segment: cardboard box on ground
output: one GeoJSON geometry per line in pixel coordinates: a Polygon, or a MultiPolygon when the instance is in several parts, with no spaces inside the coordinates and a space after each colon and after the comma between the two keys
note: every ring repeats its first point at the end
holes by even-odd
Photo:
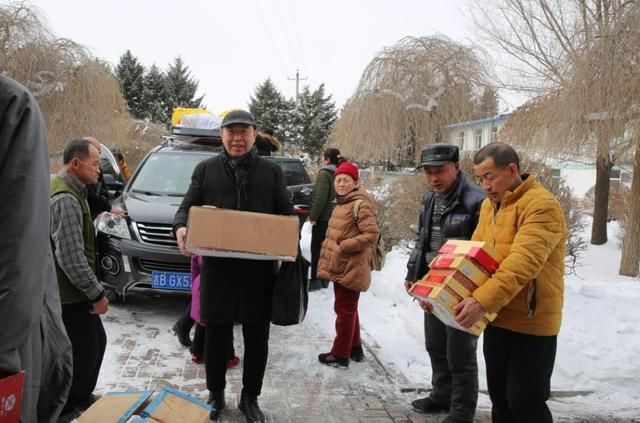
{"type": "Polygon", "coordinates": [[[455,320],[454,306],[472,295],[474,290],[485,283],[498,267],[502,259],[492,246],[484,242],[474,241],[450,240],[441,247],[439,255],[434,258],[430,264],[430,270],[423,278],[412,286],[410,294],[420,300],[430,303],[433,307],[433,312],[435,316],[448,326],[473,334],[478,335],[485,329],[486,325],[498,316],[494,313],[486,313],[481,320],[469,328],[462,327],[455,320]]]}
{"type": "Polygon", "coordinates": [[[192,206],[189,212],[187,228],[186,245],[187,250],[194,254],[206,256],[245,258],[245,259],[294,261],[298,252],[299,230],[299,219],[295,216],[285,216],[217,208],[209,206],[192,206]]]}
{"type": "Polygon", "coordinates": [[[151,398],[155,391],[144,391],[112,392],[104,395],[89,408],[77,419],[77,423],[107,423],[152,422],[182,422],[205,423],[209,421],[210,407],[204,402],[178,390],[165,386],[155,397],[151,398]]]}

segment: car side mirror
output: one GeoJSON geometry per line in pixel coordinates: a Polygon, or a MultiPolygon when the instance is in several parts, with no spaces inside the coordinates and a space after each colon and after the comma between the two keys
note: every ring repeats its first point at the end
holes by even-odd
{"type": "Polygon", "coordinates": [[[103,178],[105,186],[106,186],[109,191],[122,192],[124,185],[122,182],[118,181],[110,174],[103,174],[103,178]]]}

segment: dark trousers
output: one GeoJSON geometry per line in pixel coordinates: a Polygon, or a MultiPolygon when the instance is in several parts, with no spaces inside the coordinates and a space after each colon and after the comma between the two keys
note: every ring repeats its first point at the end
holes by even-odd
{"type": "Polygon", "coordinates": [[[191,354],[202,356],[204,355],[205,341],[205,327],[195,322],[195,327],[194,334],[191,345],[190,350],[191,354]]]}
{"type": "Polygon", "coordinates": [[[328,221],[317,221],[312,227],[311,247],[310,245],[311,253],[311,279],[313,280],[317,278],[317,270],[320,253],[322,244],[326,236],[326,232],[328,227],[328,221]]]}
{"type": "Polygon", "coordinates": [[[184,332],[189,333],[192,327],[194,326],[195,322],[191,317],[191,300],[189,300],[185,313],[181,315],[177,322],[178,328],[184,332]]]}
{"type": "Polygon", "coordinates": [[[488,390],[492,403],[492,423],[553,423],[552,415],[546,403],[550,394],[550,381],[554,365],[557,345],[557,336],[538,336],[522,334],[505,329],[492,326],[488,326],[484,333],[484,354],[486,365],[488,390]]]}
{"type": "Polygon", "coordinates": [[[441,405],[450,407],[449,415],[463,422],[473,422],[478,396],[478,370],[476,352],[478,338],[471,334],[447,326],[432,314],[425,314],[424,323],[426,349],[430,358],[432,369],[432,389],[430,397],[433,401],[441,405]]]}
{"type": "Polygon", "coordinates": [[[361,345],[360,331],[358,309],[358,304],[360,292],[343,287],[340,283],[334,283],[334,292],[335,296],[334,309],[336,316],[335,329],[336,327],[336,335],[331,352],[335,356],[342,358],[350,358],[352,348],[361,345]]]}
{"type": "MultiPolygon", "coordinates": [[[[243,374],[243,386],[242,391],[247,394],[256,396],[260,395],[268,357],[268,346],[270,326],[270,321],[255,323],[242,323],[244,343],[243,374]]],[[[207,323],[205,330],[205,365],[207,389],[212,392],[220,392],[224,390],[226,385],[226,364],[229,359],[229,345],[233,346],[233,323],[213,324],[207,323]]]]}
{"type": "Polygon", "coordinates": [[[106,334],[101,319],[99,315],[90,313],[92,305],[88,303],[81,303],[77,304],[62,304],[62,317],[67,333],[72,345],[73,363],[73,373],[72,382],[67,402],[66,409],[73,407],[86,401],[92,393],[96,385],[106,346],[106,334]]]}

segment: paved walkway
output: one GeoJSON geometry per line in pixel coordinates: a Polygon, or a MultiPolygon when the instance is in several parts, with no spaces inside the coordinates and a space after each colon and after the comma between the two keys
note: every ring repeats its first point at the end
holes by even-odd
{"type": "MultiPolygon", "coordinates": [[[[409,402],[422,394],[408,383],[395,369],[383,367],[376,358],[374,345],[365,345],[366,360],[361,363],[352,362],[348,370],[329,368],[317,362],[317,353],[329,350],[334,334],[305,321],[302,325],[284,328],[272,325],[269,360],[260,404],[269,422],[346,422],[372,422],[439,423],[445,415],[427,416],[410,411],[409,402]]],[[[169,329],[183,310],[185,302],[171,298],[137,295],[128,297],[126,304],[115,304],[104,318],[109,340],[109,344],[98,387],[100,392],[157,389],[169,385],[203,399],[207,398],[203,366],[191,362],[189,352],[180,346],[169,329]]],[[[223,422],[245,422],[236,407],[241,391],[241,368],[228,370],[226,396],[227,407],[222,416],[223,422]]],[[[612,417],[562,418],[558,422],[623,422],[612,417]]],[[[235,335],[236,354],[242,358],[241,328],[236,327],[235,335]]],[[[476,423],[490,422],[488,410],[479,409],[476,416],[476,423]]],[[[332,311],[326,310],[327,315],[333,317],[332,311]]]]}

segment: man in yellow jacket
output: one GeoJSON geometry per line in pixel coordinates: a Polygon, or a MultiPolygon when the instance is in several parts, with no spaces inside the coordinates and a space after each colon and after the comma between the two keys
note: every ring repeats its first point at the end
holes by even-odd
{"type": "Polygon", "coordinates": [[[494,322],[485,329],[483,346],[486,365],[488,390],[492,403],[492,419],[493,423],[510,422],[552,423],[552,415],[546,404],[550,393],[550,380],[554,364],[563,303],[565,246],[568,232],[562,208],[556,198],[531,175],[520,175],[519,157],[511,146],[501,143],[492,143],[479,150],[474,157],[474,174],[488,197],[482,205],[478,225],[471,239],[490,243],[504,257],[498,269],[486,283],[474,291],[473,296],[458,303],[456,321],[468,328],[486,313],[499,313],[494,322]]]}

